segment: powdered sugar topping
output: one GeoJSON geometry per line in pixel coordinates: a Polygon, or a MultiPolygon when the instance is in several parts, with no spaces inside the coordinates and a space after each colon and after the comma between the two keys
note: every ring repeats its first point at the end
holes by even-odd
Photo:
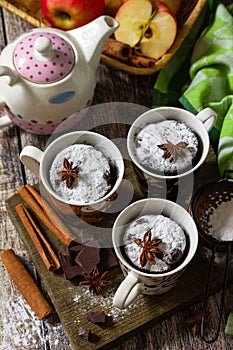
{"type": "Polygon", "coordinates": [[[183,255],[186,245],[186,238],[183,229],[174,221],[162,215],[145,215],[140,217],[136,220],[131,223],[128,227],[123,238],[124,249],[127,256],[133,264],[135,266],[141,269],[152,272],[164,272],[171,268],[171,264],[173,263],[174,257],[178,252],[183,255]],[[151,228],[151,239],[157,237],[163,241],[157,246],[164,250],[163,256],[162,260],[154,255],[155,262],[157,263],[154,265],[149,262],[149,260],[143,269],[140,264],[140,255],[143,249],[135,243],[135,239],[141,239],[143,243],[144,234],[151,228]]]}
{"type": "Polygon", "coordinates": [[[142,128],[136,137],[135,142],[136,145],[135,150],[135,155],[141,164],[152,171],[161,173],[162,172],[170,174],[183,171],[184,170],[192,167],[192,160],[196,156],[198,149],[198,139],[194,132],[185,123],[172,120],[166,120],[161,122],[149,124],[142,128]],[[157,146],[166,143],[178,144],[180,142],[185,142],[188,144],[185,150],[185,157],[177,157],[177,159],[174,163],[173,156],[166,159],[164,157],[164,151],[157,146]]]}
{"type": "Polygon", "coordinates": [[[231,200],[224,202],[223,202],[210,214],[209,219],[209,234],[210,234],[215,238],[221,241],[232,241],[233,239],[233,207],[232,198],[231,200]]]}
{"type": "Polygon", "coordinates": [[[104,154],[92,146],[84,144],[75,144],[66,148],[55,157],[50,170],[50,178],[51,186],[58,195],[65,199],[67,203],[77,204],[84,204],[96,201],[101,198],[104,197],[111,187],[106,178],[110,173],[110,165],[108,159],[103,155],[104,154]],[[65,157],[70,163],[73,162],[73,166],[78,166],[79,168],[78,178],[73,183],[71,188],[68,188],[65,181],[61,181],[60,171],[64,170],[63,163],[65,157]]]}

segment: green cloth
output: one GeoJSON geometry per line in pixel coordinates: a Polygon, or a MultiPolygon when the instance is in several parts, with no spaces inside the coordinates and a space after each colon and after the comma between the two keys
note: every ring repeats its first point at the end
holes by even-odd
{"type": "Polygon", "coordinates": [[[152,107],[156,107],[165,105],[176,106],[180,106],[178,100],[181,95],[183,90],[183,86],[190,80],[189,73],[191,58],[191,56],[196,40],[200,35],[203,29],[204,28],[211,23],[212,23],[215,12],[216,7],[218,4],[218,0],[208,0],[197,18],[194,24],[190,29],[188,34],[175,54],[171,57],[169,61],[164,68],[160,70],[155,83],[153,91],[153,96],[152,107]]]}
{"type": "Polygon", "coordinates": [[[195,114],[205,107],[211,107],[217,114],[217,120],[214,127],[210,133],[210,138],[213,143],[217,143],[218,161],[220,176],[223,176],[225,170],[233,170],[233,18],[231,14],[224,5],[220,4],[217,7],[215,17],[213,22],[202,34],[196,42],[193,52],[191,62],[190,72],[191,83],[179,100],[182,106],[195,114]]]}

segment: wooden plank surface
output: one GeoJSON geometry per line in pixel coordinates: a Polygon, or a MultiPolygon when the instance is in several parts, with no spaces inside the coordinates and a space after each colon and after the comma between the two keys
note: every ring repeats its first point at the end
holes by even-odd
{"type": "MultiPolygon", "coordinates": [[[[205,248],[200,245],[197,254],[175,288],[168,293],[157,296],[149,296],[139,297],[136,302],[126,310],[120,310],[112,306],[112,300],[117,287],[123,278],[122,272],[118,266],[109,270],[108,275],[112,282],[112,286],[107,289],[105,298],[91,294],[85,287],[78,286],[65,279],[62,271],[54,273],[47,271],[30,238],[19,219],[15,206],[20,203],[24,203],[20,196],[17,194],[7,200],[7,210],[35,265],[40,277],[44,284],[61,322],[70,340],[73,350],[99,349],[108,348],[113,344],[117,343],[124,337],[137,333],[140,329],[159,322],[165,318],[174,314],[178,311],[186,308],[203,299],[209,267],[210,260],[205,248]],[[85,320],[85,315],[89,310],[104,310],[108,318],[104,327],[94,326],[85,320]],[[77,331],[77,326],[87,327],[91,329],[91,333],[95,335],[95,341],[89,343],[79,338],[77,331]],[[200,265],[202,270],[200,275],[200,265]]],[[[136,177],[130,162],[126,162],[126,180],[130,181],[134,186],[135,192],[134,201],[143,197],[138,189],[136,177]]],[[[221,289],[222,283],[222,277],[224,273],[224,264],[217,264],[214,271],[214,280],[211,286],[211,292],[221,289]]],[[[43,228],[43,232],[58,253],[61,249],[62,245],[46,227],[36,218],[39,226],[43,228]]],[[[210,154],[199,176],[203,179],[202,174],[205,175],[205,168],[209,170],[209,165],[213,159],[212,154],[210,154]]],[[[233,283],[233,267],[231,267],[229,273],[229,278],[228,283],[233,283]]],[[[75,233],[79,228],[78,219],[75,226],[75,233]]],[[[108,222],[114,222],[114,218],[109,218],[108,222]]],[[[127,195],[127,186],[124,190],[125,197],[127,195]]],[[[101,236],[102,231],[98,232],[101,236]]]]}
{"type": "MultiPolygon", "coordinates": [[[[2,262],[0,262],[0,298],[1,302],[0,315],[0,350],[33,350],[37,349],[54,350],[71,350],[71,345],[57,316],[47,321],[40,321],[26,304],[18,292],[4,269],[2,262]]],[[[26,181],[33,184],[39,181],[29,172],[21,168],[18,155],[21,147],[27,144],[32,144],[44,149],[48,137],[29,134],[12,126],[0,130],[0,188],[1,194],[0,249],[13,248],[17,254],[21,257],[46,295],[46,290],[43,286],[30,256],[22,240],[11,221],[6,209],[5,201],[16,193],[17,189],[26,181]]],[[[227,290],[223,319],[219,339],[211,346],[204,343],[199,336],[193,336],[185,324],[185,320],[188,315],[187,309],[178,312],[171,317],[167,318],[160,323],[141,330],[138,334],[124,340],[118,345],[114,345],[110,349],[119,350],[137,349],[144,350],[152,350],[209,349],[213,350],[226,349],[233,349],[232,338],[224,334],[224,329],[229,312],[233,307],[233,287],[229,286],[227,290]]],[[[154,80],[153,76],[142,77],[129,75],[119,71],[100,65],[97,74],[97,85],[93,103],[95,104],[113,101],[125,101],[139,104],[149,107],[151,106],[151,95],[154,80]]],[[[2,13],[5,25],[3,31],[3,21],[1,21],[0,46],[2,48],[19,34],[31,27],[17,17],[4,10],[2,13]]],[[[215,328],[220,298],[220,292],[210,297],[211,326],[215,328]]]]}

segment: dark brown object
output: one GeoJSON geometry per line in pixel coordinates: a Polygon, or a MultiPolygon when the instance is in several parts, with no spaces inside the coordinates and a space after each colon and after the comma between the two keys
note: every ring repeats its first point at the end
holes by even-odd
{"type": "Polygon", "coordinates": [[[173,144],[169,142],[160,145],[156,145],[161,149],[165,151],[165,152],[163,156],[166,159],[172,156],[173,156],[173,161],[176,162],[178,156],[179,157],[184,157],[186,153],[185,150],[188,145],[188,143],[184,142],[180,142],[176,144],[173,144]]]}
{"type": "Polygon", "coordinates": [[[156,254],[160,254],[163,253],[164,250],[163,249],[158,247],[158,244],[161,243],[161,239],[155,238],[154,237],[151,241],[151,229],[149,229],[144,235],[143,239],[143,243],[141,239],[137,239],[136,238],[135,243],[142,248],[142,252],[140,256],[140,263],[143,268],[146,264],[148,259],[153,265],[157,263],[156,262],[152,253],[156,254]]]}
{"type": "Polygon", "coordinates": [[[73,162],[70,162],[65,158],[63,162],[63,164],[64,170],[63,170],[58,173],[61,177],[61,181],[66,181],[66,186],[69,188],[71,188],[72,184],[73,184],[74,180],[78,178],[79,168],[78,166],[73,167],[73,162]]]}
{"type": "Polygon", "coordinates": [[[106,315],[104,311],[98,311],[92,310],[94,311],[90,311],[86,313],[86,319],[91,322],[95,324],[104,323],[106,322],[106,315]]]}
{"type": "Polygon", "coordinates": [[[60,267],[60,263],[58,258],[49,243],[45,238],[42,232],[36,223],[29,211],[24,205],[25,204],[19,204],[16,206],[16,210],[25,228],[32,240],[38,252],[46,267],[49,271],[55,271],[59,269],[60,267]]]}
{"type": "Polygon", "coordinates": [[[82,268],[82,270],[88,273],[89,273],[94,270],[92,269],[96,266],[97,266],[100,261],[100,248],[91,246],[89,244],[91,243],[87,243],[87,245],[83,245],[82,249],[80,251],[77,255],[74,260],[74,262],[82,268]]]}
{"type": "Polygon", "coordinates": [[[108,286],[112,283],[111,282],[110,280],[104,280],[104,278],[108,272],[106,271],[101,275],[100,275],[97,267],[95,267],[92,274],[89,274],[84,272],[83,275],[84,276],[86,280],[79,283],[80,285],[89,286],[90,290],[94,290],[95,291],[103,297],[105,297],[103,292],[102,287],[108,286]]]}
{"type": "Polygon", "coordinates": [[[77,243],[70,246],[63,246],[59,254],[63,269],[66,279],[70,280],[83,275],[83,272],[91,273],[96,265],[99,271],[105,271],[117,265],[118,265],[115,255],[112,248],[99,248],[96,241],[93,239],[91,239],[82,244],[77,243]]]}
{"type": "Polygon", "coordinates": [[[35,312],[40,319],[44,319],[48,317],[52,314],[53,310],[45,299],[31,276],[28,272],[19,258],[17,257],[12,249],[8,249],[1,253],[1,258],[5,267],[16,286],[26,301],[29,305],[35,312]]]}

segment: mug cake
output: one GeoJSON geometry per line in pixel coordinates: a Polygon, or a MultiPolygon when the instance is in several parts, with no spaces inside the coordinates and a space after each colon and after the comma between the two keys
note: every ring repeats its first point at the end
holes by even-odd
{"type": "Polygon", "coordinates": [[[161,214],[156,215],[148,214],[147,215],[143,215],[132,221],[127,227],[122,238],[122,248],[127,261],[136,268],[148,273],[162,273],[167,272],[177,267],[184,259],[186,255],[186,250],[188,246],[188,242],[184,230],[173,220],[161,214]]]}
{"type": "Polygon", "coordinates": [[[186,123],[175,120],[164,120],[159,122],[147,124],[143,127],[140,130],[135,136],[135,156],[140,164],[146,169],[157,174],[163,174],[168,176],[172,176],[178,174],[183,173],[190,169],[198,162],[200,145],[197,135],[186,123]]]}
{"type": "Polygon", "coordinates": [[[58,195],[65,199],[67,203],[75,203],[84,204],[96,201],[104,197],[109,192],[110,192],[114,185],[116,180],[116,171],[110,160],[100,151],[91,145],[85,144],[74,144],[69,146],[57,154],[52,163],[50,170],[50,182],[53,189],[58,195]]]}

